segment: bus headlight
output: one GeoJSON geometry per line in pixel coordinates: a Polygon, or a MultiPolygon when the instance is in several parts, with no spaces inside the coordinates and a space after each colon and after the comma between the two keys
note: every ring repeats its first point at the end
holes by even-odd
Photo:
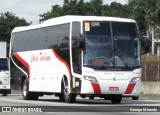
{"type": "Polygon", "coordinates": [[[131,79],[130,84],[135,83],[138,81],[140,81],[140,77],[135,77],[131,79]]]}
{"type": "Polygon", "coordinates": [[[85,78],[84,79],[94,82],[98,82],[96,78],[91,76],[85,76],[86,75],[82,76],[85,78]]]}

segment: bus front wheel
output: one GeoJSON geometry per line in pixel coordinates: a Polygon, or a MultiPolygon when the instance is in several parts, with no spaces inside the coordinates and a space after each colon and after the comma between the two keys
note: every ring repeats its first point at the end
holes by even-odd
{"type": "Polygon", "coordinates": [[[121,103],[122,99],[122,97],[120,96],[112,96],[114,97],[110,97],[112,98],[110,99],[112,103],[113,104],[117,104],[121,103]]]}
{"type": "Polygon", "coordinates": [[[139,98],[139,96],[135,97],[137,96],[133,97],[132,96],[132,100],[138,100],[139,98]]]}
{"type": "Polygon", "coordinates": [[[76,94],[73,94],[69,92],[69,86],[67,81],[65,80],[63,80],[62,87],[61,95],[60,100],[68,103],[74,103],[76,99],[76,94]]]}
{"type": "Polygon", "coordinates": [[[3,93],[3,96],[7,96],[7,93],[3,93]]]}

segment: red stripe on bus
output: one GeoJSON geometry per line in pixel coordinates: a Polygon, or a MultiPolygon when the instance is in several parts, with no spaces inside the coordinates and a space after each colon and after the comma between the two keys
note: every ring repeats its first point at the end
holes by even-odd
{"type": "Polygon", "coordinates": [[[67,62],[60,57],[56,52],[54,49],[52,49],[54,54],[58,60],[65,64],[66,68],[67,67],[70,77],[71,77],[71,73],[70,68],[67,62]]]}
{"type": "Polygon", "coordinates": [[[135,86],[135,83],[131,84],[129,84],[125,92],[125,94],[131,94],[135,86]]]}
{"type": "Polygon", "coordinates": [[[27,68],[28,72],[28,82],[30,78],[30,67],[28,63],[22,58],[19,56],[17,52],[14,52],[14,56],[27,68]]]}
{"type": "Polygon", "coordinates": [[[100,85],[97,83],[91,82],[93,89],[95,94],[101,94],[101,92],[100,85]]]}

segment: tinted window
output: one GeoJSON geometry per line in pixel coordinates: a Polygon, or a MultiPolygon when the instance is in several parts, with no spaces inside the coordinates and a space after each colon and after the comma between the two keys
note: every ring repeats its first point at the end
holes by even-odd
{"type": "Polygon", "coordinates": [[[64,24],[62,25],[47,27],[39,29],[30,30],[22,32],[14,33],[12,36],[12,51],[14,52],[27,51],[38,50],[52,48],[60,48],[65,49],[69,47],[69,38],[70,24],[64,24]]]}
{"type": "Polygon", "coordinates": [[[8,70],[8,63],[7,59],[4,59],[0,58],[0,70],[8,70]]]}
{"type": "Polygon", "coordinates": [[[13,35],[12,47],[12,51],[16,52],[25,51],[36,50],[45,49],[46,47],[47,32],[47,28],[45,28],[41,29],[31,30],[23,32],[19,32],[13,35]]]}
{"type": "Polygon", "coordinates": [[[47,46],[49,48],[55,48],[68,49],[69,47],[69,36],[70,28],[70,24],[63,24],[65,25],[61,25],[50,27],[49,26],[48,31],[47,46]]]}
{"type": "Polygon", "coordinates": [[[79,33],[80,35],[80,23],[78,22],[73,22],[72,25],[72,56],[73,70],[75,73],[81,74],[82,70],[81,69],[81,53],[79,41],[78,36],[79,33]]]}

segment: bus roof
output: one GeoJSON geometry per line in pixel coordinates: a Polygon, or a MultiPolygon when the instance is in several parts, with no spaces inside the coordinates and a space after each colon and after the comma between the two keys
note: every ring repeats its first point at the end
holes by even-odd
{"type": "Polygon", "coordinates": [[[122,18],[114,17],[97,16],[80,16],[66,15],[68,16],[63,16],[49,19],[45,21],[42,21],[40,24],[27,26],[17,27],[13,29],[12,33],[23,31],[28,30],[39,28],[50,26],[55,25],[63,24],[72,22],[77,21],[81,22],[84,21],[108,21],[123,22],[131,22],[135,23],[135,21],[131,19],[122,18]]]}

